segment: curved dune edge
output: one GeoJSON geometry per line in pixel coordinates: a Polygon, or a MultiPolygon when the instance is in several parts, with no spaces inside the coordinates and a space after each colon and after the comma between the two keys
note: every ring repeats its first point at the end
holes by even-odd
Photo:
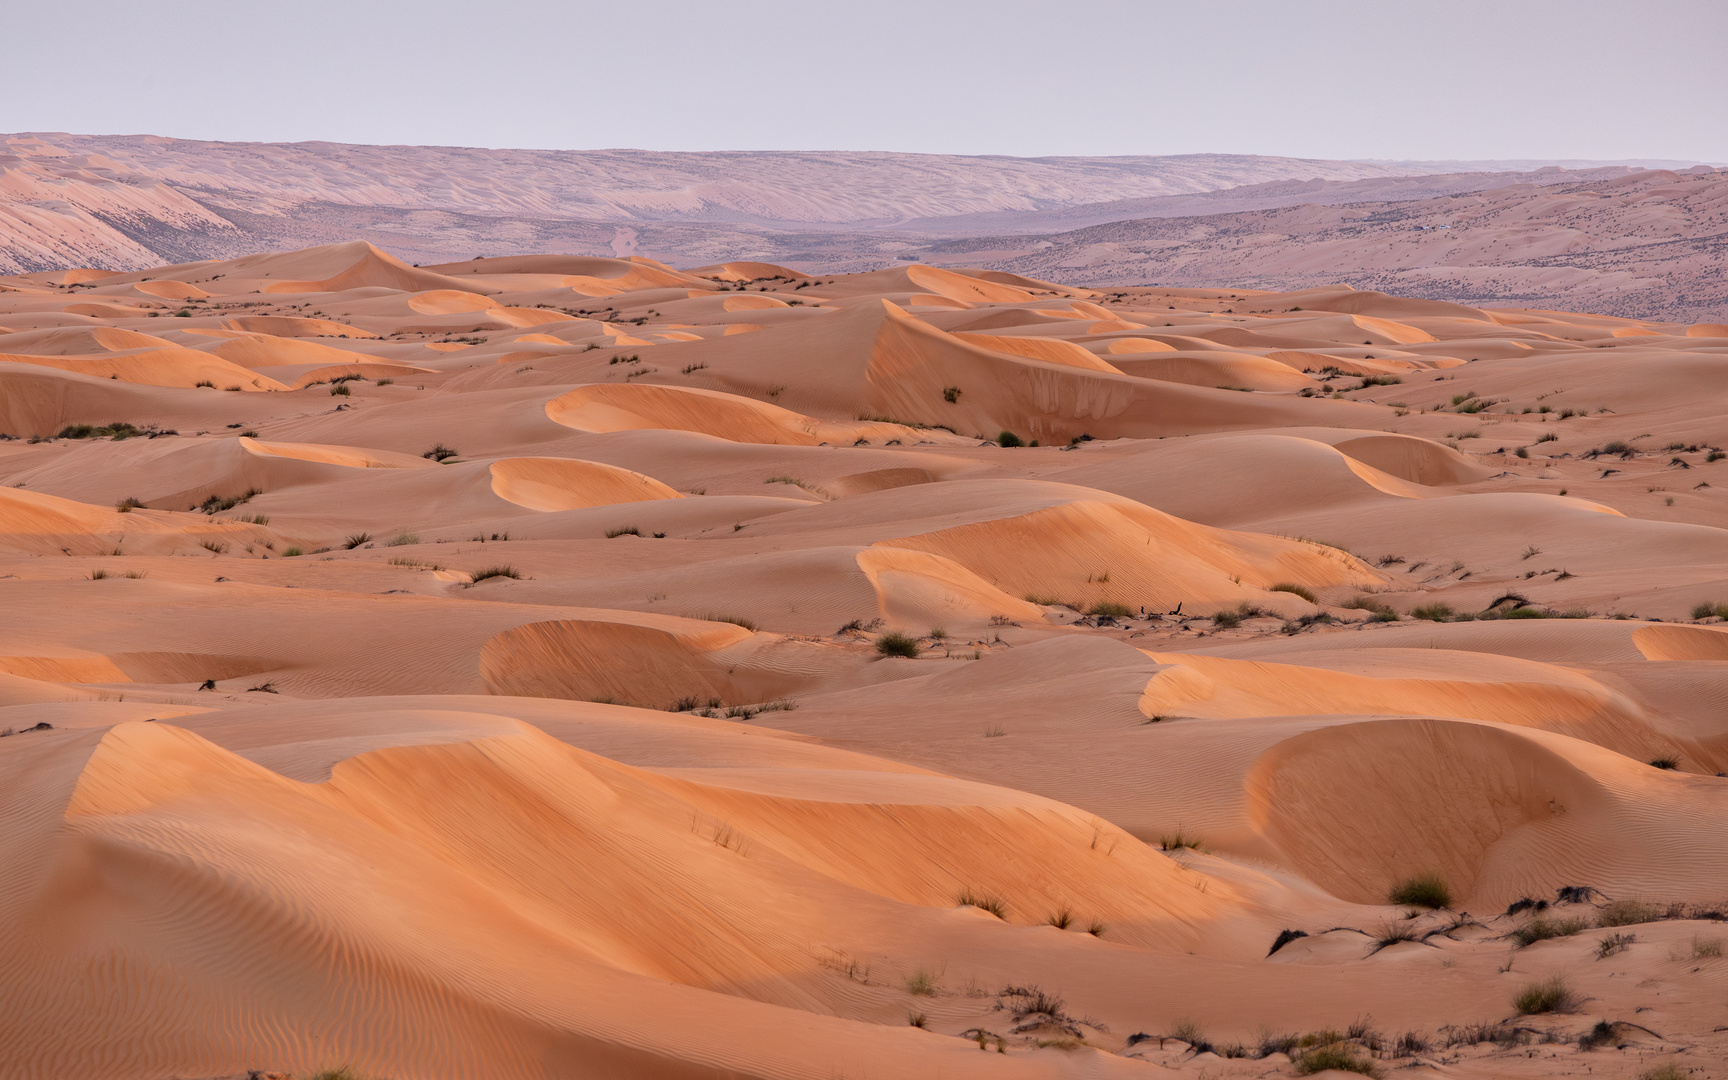
{"type": "Polygon", "coordinates": [[[124,353],[71,357],[0,354],[0,362],[55,368],[92,377],[149,386],[194,388],[201,382],[220,390],[233,389],[248,392],[288,390],[286,384],[211,354],[175,346],[124,353]]]}
{"type": "Polygon", "coordinates": [[[577,388],[546,403],[546,415],[556,423],[584,430],[600,432],[647,429],[685,430],[732,441],[811,446],[825,442],[849,444],[858,439],[917,441],[932,434],[896,424],[870,421],[850,422],[823,420],[799,414],[769,403],[712,390],[654,385],[596,384],[577,388]]]}
{"type": "Polygon", "coordinates": [[[1041,609],[993,586],[954,561],[927,552],[876,545],[859,551],[855,560],[876,591],[880,611],[889,624],[922,630],[926,627],[968,623],[981,626],[998,615],[1016,620],[1036,621],[1041,617],[1041,609]]]}
{"type": "Polygon", "coordinates": [[[1728,632],[1710,627],[1663,625],[1645,625],[1632,632],[1632,643],[1646,659],[1654,661],[1728,661],[1728,632]]]}
{"type": "Polygon", "coordinates": [[[1421,873],[1439,873],[1464,903],[1493,908],[1525,895],[1551,895],[1559,885],[1587,882],[1611,895],[1656,894],[1677,899],[1715,899],[1728,884],[1728,868],[1707,854],[1702,838],[1728,824],[1728,802],[1709,780],[1664,772],[1600,747],[1556,734],[1469,721],[1413,718],[1352,723],[1309,731],[1277,744],[1258,758],[1246,781],[1250,819],[1297,871],[1343,899],[1379,903],[1395,883],[1421,873]]]}
{"type": "Polygon", "coordinates": [[[550,512],[629,502],[683,498],[682,494],[657,480],[630,470],[594,462],[562,458],[510,458],[494,462],[489,466],[492,492],[509,502],[536,510],[550,512]]]}
{"type": "Polygon", "coordinates": [[[1381,576],[1346,553],[1317,544],[1215,529],[1184,521],[1136,503],[1076,501],[1022,515],[877,542],[877,546],[922,550],[953,560],[1010,595],[1035,596],[1084,608],[1105,601],[1161,612],[1185,603],[1188,612],[1201,614],[1247,601],[1280,610],[1312,610],[1305,602],[1287,593],[1262,593],[1273,584],[1291,581],[1319,589],[1340,585],[1363,587],[1379,582],[1381,576]]]}
{"type": "Polygon", "coordinates": [[[26,977],[0,988],[1,1027],[14,1062],[80,1062],[79,1074],[103,1078],[155,1071],[234,1072],[267,1055],[273,1065],[312,1070],[334,1056],[379,1074],[525,1076],[601,1067],[625,1076],[676,1067],[680,1076],[799,1075],[865,1056],[905,1076],[935,1063],[951,1076],[1047,1076],[1046,1064],[1013,1058],[982,1063],[976,1047],[896,1026],[812,1013],[809,942],[834,933],[836,907],[929,930],[952,925],[956,889],[1015,887],[1023,920],[1087,899],[1132,944],[1178,951],[1229,901],[1194,887],[1195,876],[1077,810],[1031,796],[928,774],[833,772],[823,789],[749,790],[638,770],[557,742],[525,723],[460,742],[375,749],[338,762],[325,783],[294,782],[170,723],[124,723],[76,748],[34,785],[36,798],[65,808],[32,819],[30,884],[71,883],[78,865],[102,868],[74,900],[55,889],[7,912],[34,927],[27,939],[7,930],[7,954],[26,977]],[[150,990],[126,1010],[155,1034],[121,1067],[97,1061],[74,1027],[47,1022],[54,1011],[95,1009],[108,998],[102,983],[80,979],[51,999],[14,993],[105,957],[120,963],[150,990]],[[255,977],[289,957],[321,990],[299,995],[255,977]],[[92,909],[125,898],[127,912],[96,935],[73,933],[92,909]],[[437,1025],[439,1039],[389,1038],[406,1014],[437,1025]],[[788,1027],[769,1047],[733,1036],[765,1025],[788,1027]],[[764,906],[760,898],[788,888],[805,903],[764,906]],[[701,1054],[667,1051],[693,1039],[701,1054]],[[749,984],[752,1000],[725,992],[749,984]]]}

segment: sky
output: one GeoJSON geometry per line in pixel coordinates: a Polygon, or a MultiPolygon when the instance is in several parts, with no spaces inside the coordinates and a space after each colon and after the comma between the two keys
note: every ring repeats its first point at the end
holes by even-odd
{"type": "Polygon", "coordinates": [[[1728,0],[1220,0],[1059,3],[904,0],[698,3],[675,0],[416,2],[59,0],[7,6],[0,19],[9,43],[0,66],[0,131],[144,134],[231,141],[305,141],[559,149],[756,150],[862,150],[1027,156],[1232,153],[1389,160],[1660,160],[1728,164],[1728,0]]]}

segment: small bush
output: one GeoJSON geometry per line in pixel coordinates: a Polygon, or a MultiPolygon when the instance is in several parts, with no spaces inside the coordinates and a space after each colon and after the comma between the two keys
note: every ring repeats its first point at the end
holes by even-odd
{"type": "Polygon", "coordinates": [[[1007,448],[1016,447],[1020,447],[1024,445],[1021,439],[1015,433],[1005,430],[1000,432],[996,440],[999,446],[1007,448]]]}
{"type": "Polygon", "coordinates": [[[499,565],[479,570],[472,575],[471,582],[475,584],[491,578],[500,578],[521,579],[523,575],[511,565],[499,565]]]}
{"type": "Polygon", "coordinates": [[[1639,1074],[1639,1080],[1690,1080],[1690,1072],[1673,1063],[1665,1063],[1654,1067],[1639,1074]]]}
{"type": "Polygon", "coordinates": [[[1728,619],[1728,604],[1711,602],[1695,605],[1692,609],[1691,616],[1695,621],[1714,617],[1728,619]]]}
{"type": "Polygon", "coordinates": [[[1134,614],[1133,610],[1127,606],[1119,603],[1107,601],[1101,601],[1092,605],[1088,610],[1088,614],[1096,617],[1121,618],[1131,618],[1134,614]]]}
{"type": "Polygon", "coordinates": [[[434,447],[423,453],[421,457],[441,462],[459,455],[459,451],[438,442],[434,447]]]}
{"type": "Polygon", "coordinates": [[[386,543],[386,547],[407,546],[419,545],[421,541],[418,535],[403,531],[386,543]]]}
{"type": "Polygon", "coordinates": [[[1692,942],[1691,954],[1693,959],[1718,959],[1724,955],[1724,942],[1721,938],[1702,939],[1695,937],[1692,942]]]}
{"type": "Polygon", "coordinates": [[[969,889],[963,889],[957,899],[957,903],[963,906],[970,906],[989,913],[1002,920],[1006,920],[1006,910],[1005,903],[999,898],[988,894],[976,893],[969,889]]]}
{"type": "Polygon", "coordinates": [[[1203,850],[1201,839],[1196,835],[1186,833],[1180,826],[1175,833],[1162,835],[1159,842],[1161,850],[1166,851],[1180,850],[1184,849],[1203,850]]]}
{"type": "Polygon", "coordinates": [[[1212,619],[1215,626],[1226,629],[1240,627],[1242,620],[1240,613],[1232,610],[1225,610],[1213,614],[1212,619]]]}
{"type": "Polygon", "coordinates": [[[1437,602],[1432,604],[1422,605],[1412,608],[1410,613],[1413,618],[1437,622],[1443,622],[1452,618],[1455,614],[1452,608],[1447,604],[1437,602]]]}
{"type": "Polygon", "coordinates": [[[349,535],[343,543],[343,547],[348,550],[356,549],[373,540],[372,534],[364,532],[349,535]]]}
{"type": "Polygon", "coordinates": [[[721,615],[710,613],[702,617],[708,621],[723,622],[739,626],[753,632],[757,630],[758,624],[752,620],[738,615],[721,615]]]}
{"type": "Polygon", "coordinates": [[[936,983],[935,978],[930,972],[921,970],[906,978],[905,987],[907,992],[916,996],[934,996],[936,992],[936,983]]]}
{"type": "Polygon", "coordinates": [[[1632,944],[1636,942],[1636,935],[1616,933],[1603,938],[1598,942],[1597,959],[1605,959],[1624,951],[1632,944]]]}
{"type": "Polygon", "coordinates": [[[909,658],[917,658],[920,654],[920,647],[916,639],[897,631],[882,634],[875,642],[876,651],[885,656],[895,656],[909,658]]]}
{"type": "Polygon", "coordinates": [[[1635,900],[1622,900],[1608,903],[1601,908],[1598,915],[1598,924],[1604,928],[1609,928],[1653,922],[1663,918],[1663,912],[1652,904],[1635,900]]]}
{"type": "Polygon", "coordinates": [[[1567,985],[1563,976],[1557,974],[1546,979],[1525,985],[1513,998],[1513,1006],[1521,1014],[1532,1015],[1571,1011],[1577,1004],[1576,998],[1567,985]]]}
{"type": "Polygon", "coordinates": [[[344,383],[331,386],[329,393],[333,396],[351,396],[351,389],[344,383]]]}
{"type": "Polygon", "coordinates": [[[1329,1070],[1347,1071],[1373,1077],[1379,1077],[1379,1070],[1371,1060],[1358,1056],[1352,1047],[1341,1042],[1320,1046],[1299,1054],[1294,1063],[1296,1075],[1305,1076],[1329,1070]]]}
{"type": "Polygon", "coordinates": [[[304,555],[304,551],[301,547],[295,546],[285,548],[282,553],[283,557],[298,557],[304,555]]]}
{"type": "Polygon", "coordinates": [[[1311,590],[1299,584],[1285,582],[1272,585],[1270,591],[1286,592],[1297,596],[1310,603],[1317,603],[1316,594],[1311,590]]]}
{"type": "Polygon", "coordinates": [[[119,501],[116,505],[117,512],[124,513],[129,513],[132,509],[143,508],[145,504],[140,500],[135,497],[129,497],[119,501]]]}
{"type": "Polygon", "coordinates": [[[1388,898],[1391,903],[1437,909],[1450,907],[1452,899],[1449,889],[1442,878],[1434,874],[1424,874],[1405,880],[1390,890],[1388,898]]]}
{"type": "Polygon", "coordinates": [[[1170,1031],[1169,1037],[1188,1044],[1197,1054],[1211,1052],[1214,1048],[1196,1022],[1190,1019],[1184,1019],[1177,1022],[1170,1031]]]}
{"type": "Polygon", "coordinates": [[[1539,941],[1555,938],[1575,935],[1585,928],[1583,921],[1577,918],[1557,919],[1550,919],[1544,916],[1536,916],[1512,932],[1511,937],[1518,947],[1527,947],[1539,941]]]}
{"type": "Polygon", "coordinates": [[[622,536],[642,536],[639,530],[635,525],[621,528],[605,530],[605,535],[607,539],[616,538],[622,536]]]}

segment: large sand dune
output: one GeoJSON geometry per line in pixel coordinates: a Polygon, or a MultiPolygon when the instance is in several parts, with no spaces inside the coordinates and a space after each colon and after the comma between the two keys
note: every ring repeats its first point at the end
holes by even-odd
{"type": "Polygon", "coordinates": [[[1717,1077],[1723,1060],[1728,801],[1728,424],[1719,405],[1728,347],[1723,326],[1459,305],[1351,289],[1079,288],[995,270],[904,265],[838,277],[737,258],[685,269],[637,256],[513,256],[420,265],[356,240],[296,251],[0,278],[0,1078],[121,1080],[352,1070],[374,1077],[1277,1077],[1312,1073],[1332,1059],[1446,1077],[1639,1076],[1669,1061],[1717,1077]],[[1563,1012],[1519,1013],[1517,992],[1553,975],[1571,991],[1563,1012]]]}

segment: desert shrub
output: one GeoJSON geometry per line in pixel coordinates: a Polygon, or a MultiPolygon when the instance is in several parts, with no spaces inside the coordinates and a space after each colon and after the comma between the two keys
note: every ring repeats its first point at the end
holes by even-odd
{"type": "Polygon", "coordinates": [[[1045,920],[1048,925],[1064,930],[1068,928],[1073,922],[1072,912],[1067,907],[1062,907],[1048,915],[1045,920]]]}
{"type": "Polygon", "coordinates": [[[943,394],[944,400],[949,403],[956,403],[962,392],[960,388],[956,386],[944,387],[943,394]]]}
{"type": "Polygon", "coordinates": [[[1271,956],[1292,941],[1309,936],[1306,931],[1287,928],[1279,933],[1267,955],[1271,956]]]}
{"type": "Polygon", "coordinates": [[[361,532],[348,536],[343,543],[343,547],[348,550],[353,550],[369,542],[373,539],[372,535],[366,532],[361,532]]]}
{"type": "Polygon", "coordinates": [[[1452,899],[1449,889],[1442,878],[1436,874],[1425,874],[1407,879],[1393,887],[1387,896],[1391,903],[1431,908],[1446,908],[1450,906],[1452,899]]]}
{"type": "Polygon", "coordinates": [[[1379,1076],[1378,1067],[1369,1059],[1358,1056],[1354,1049],[1346,1043],[1338,1042],[1317,1047],[1299,1054],[1294,1063],[1296,1075],[1305,1076],[1329,1070],[1347,1071],[1373,1077],[1379,1076]]]}
{"type": "Polygon", "coordinates": [[[1399,943],[1419,941],[1420,935],[1415,926],[1408,922],[1384,924],[1375,935],[1372,953],[1399,943]]]}
{"type": "Polygon", "coordinates": [[[1690,1072],[1673,1063],[1665,1063],[1654,1067],[1639,1074],[1638,1080],[1690,1080],[1690,1072]]]}
{"type": "Polygon", "coordinates": [[[1520,947],[1526,947],[1542,940],[1575,935],[1585,928],[1583,921],[1577,918],[1553,919],[1538,915],[1514,930],[1511,935],[1512,940],[1520,947]]]}
{"type": "Polygon", "coordinates": [[[1170,1031],[1169,1037],[1189,1044],[1196,1054],[1211,1052],[1214,1048],[1196,1022],[1190,1019],[1184,1019],[1177,1022],[1170,1031]]]}
{"type": "Polygon", "coordinates": [[[333,396],[351,396],[351,389],[344,383],[340,383],[332,386],[329,392],[333,396]]]}
{"type": "Polygon", "coordinates": [[[407,546],[412,546],[420,544],[420,539],[418,535],[404,531],[399,533],[393,538],[386,543],[386,547],[407,546]]]}
{"type": "Polygon", "coordinates": [[[1272,585],[1270,591],[1278,591],[1293,594],[1310,603],[1317,603],[1316,594],[1306,587],[1295,583],[1284,582],[1272,585]]]}
{"type": "Polygon", "coordinates": [[[1168,851],[1186,849],[1203,850],[1201,839],[1196,835],[1187,833],[1180,826],[1176,832],[1161,836],[1159,843],[1161,850],[1168,851]]]}
{"type": "Polygon", "coordinates": [[[963,906],[971,906],[987,912],[1002,920],[1006,920],[1006,910],[1005,903],[999,898],[989,894],[977,893],[968,888],[962,890],[957,899],[957,903],[963,906]]]}
{"type": "Polygon", "coordinates": [[[1101,601],[1092,605],[1088,610],[1088,614],[1097,617],[1122,618],[1132,618],[1134,613],[1132,609],[1125,605],[1119,603],[1107,601],[1101,601]]]}
{"type": "Polygon", "coordinates": [[[1696,605],[1692,608],[1691,617],[1695,620],[1699,620],[1714,617],[1728,619],[1728,604],[1716,602],[1709,602],[1696,605]]]}
{"type": "Polygon", "coordinates": [[[920,970],[907,978],[905,984],[906,991],[917,996],[934,996],[936,992],[936,984],[935,977],[928,971],[920,970]]]}
{"type": "Polygon", "coordinates": [[[1025,445],[1015,433],[1005,430],[999,433],[996,441],[1002,447],[1019,447],[1025,445]]]}
{"type": "Polygon", "coordinates": [[[1611,901],[1601,908],[1598,915],[1598,923],[1603,929],[1659,921],[1664,915],[1655,905],[1636,900],[1611,901]]]}
{"type": "Polygon", "coordinates": [[[621,527],[623,528],[605,530],[605,535],[607,539],[616,538],[622,536],[641,536],[639,529],[634,526],[621,527]]]}
{"type": "Polygon", "coordinates": [[[135,497],[128,497],[116,503],[116,510],[121,513],[127,513],[136,508],[143,508],[145,504],[140,500],[135,497]]]}
{"type": "Polygon", "coordinates": [[[511,565],[497,565],[480,570],[474,573],[471,578],[471,583],[476,584],[484,580],[495,578],[521,579],[523,575],[511,565]]]}
{"type": "Polygon", "coordinates": [[[1653,759],[1648,763],[1653,767],[1662,770],[1677,770],[1679,766],[1679,762],[1677,758],[1671,757],[1664,757],[1653,759]]]}
{"type": "Polygon", "coordinates": [[[885,656],[896,656],[916,659],[921,650],[917,640],[902,632],[894,631],[881,635],[874,644],[877,652],[885,656]]]}
{"type": "Polygon", "coordinates": [[[707,621],[724,622],[739,626],[753,632],[757,630],[758,624],[753,620],[737,615],[722,615],[710,613],[703,616],[707,621]]]}
{"type": "Polygon", "coordinates": [[[1722,957],[1724,953],[1724,941],[1719,938],[1702,939],[1695,936],[1692,941],[1691,954],[1693,959],[1716,959],[1722,957]]]}
{"type": "Polygon", "coordinates": [[[1605,959],[1624,951],[1632,944],[1636,942],[1636,935],[1616,933],[1603,938],[1598,942],[1597,959],[1605,959]]]}
{"type": "Polygon", "coordinates": [[[1412,608],[1410,613],[1412,617],[1421,620],[1440,622],[1446,621],[1453,617],[1454,611],[1450,606],[1444,603],[1437,602],[1412,608]]]}
{"type": "Polygon", "coordinates": [[[283,557],[298,557],[304,555],[304,551],[301,547],[295,546],[285,548],[282,553],[283,557]]]}
{"type": "Polygon", "coordinates": [[[423,453],[421,457],[441,462],[459,455],[459,451],[438,442],[434,447],[423,453]]]}
{"type": "Polygon", "coordinates": [[[1518,1012],[1525,1015],[1532,1015],[1571,1011],[1576,1005],[1576,998],[1567,985],[1563,976],[1556,974],[1546,979],[1527,984],[1514,995],[1512,1003],[1518,1012]]]}
{"type": "Polygon", "coordinates": [[[1230,609],[1213,613],[1212,620],[1218,628],[1235,628],[1240,626],[1243,617],[1237,612],[1230,609]]]}

